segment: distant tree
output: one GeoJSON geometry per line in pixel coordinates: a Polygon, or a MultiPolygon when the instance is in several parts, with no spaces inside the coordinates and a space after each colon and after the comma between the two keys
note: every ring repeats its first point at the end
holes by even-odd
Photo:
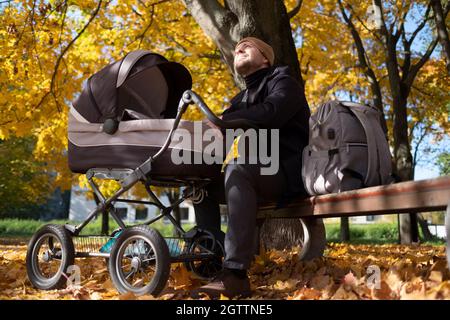
{"type": "Polygon", "coordinates": [[[35,146],[35,139],[32,137],[27,137],[21,138],[13,137],[5,141],[0,139],[0,216],[19,214],[30,210],[32,205],[43,203],[53,190],[47,188],[46,181],[48,181],[48,175],[45,171],[44,164],[35,160],[33,154],[33,150],[35,146]]]}
{"type": "Polygon", "coordinates": [[[438,157],[436,161],[436,165],[437,165],[439,169],[440,175],[444,176],[446,175],[450,175],[450,152],[446,151],[446,152],[441,153],[438,157]]]}

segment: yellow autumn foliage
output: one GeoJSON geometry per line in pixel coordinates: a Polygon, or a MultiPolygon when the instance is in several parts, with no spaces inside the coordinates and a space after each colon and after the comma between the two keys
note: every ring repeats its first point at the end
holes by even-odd
{"type": "MultiPolygon", "coordinates": [[[[81,90],[84,82],[88,77],[112,61],[122,58],[128,52],[138,49],[147,49],[161,54],[171,60],[184,64],[190,71],[193,77],[193,89],[198,92],[215,112],[220,112],[238,91],[218,49],[196,23],[181,1],[139,1],[135,0],[109,1],[16,0],[0,4],[0,94],[0,141],[12,137],[35,136],[37,141],[34,153],[36,161],[46,162],[48,172],[54,172],[51,182],[53,186],[68,187],[79,178],[72,175],[67,166],[67,115],[70,104],[81,90]]],[[[351,35],[342,20],[335,0],[304,0],[301,11],[290,21],[304,78],[307,97],[312,109],[325,100],[351,97],[359,101],[367,101],[371,99],[369,84],[357,62],[357,55],[351,35]]],[[[415,122],[434,123],[441,129],[441,134],[448,131],[449,78],[445,71],[444,61],[438,55],[434,55],[421,71],[411,93],[410,105],[411,127],[415,122]]],[[[381,85],[389,126],[392,126],[391,102],[384,64],[384,55],[368,25],[363,24],[369,17],[369,2],[346,0],[345,5],[350,6],[361,22],[355,19],[355,25],[362,37],[372,66],[381,85]]],[[[413,1],[390,1],[391,16],[399,18],[413,1]]],[[[198,119],[203,117],[197,108],[189,108],[186,119],[198,119]]],[[[296,0],[285,0],[288,10],[295,5],[296,0]]],[[[419,9],[425,2],[419,0],[413,2],[419,9]]]]}

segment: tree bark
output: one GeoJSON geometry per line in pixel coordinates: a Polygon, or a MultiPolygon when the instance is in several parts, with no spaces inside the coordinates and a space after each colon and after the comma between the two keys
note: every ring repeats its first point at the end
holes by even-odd
{"type": "Polygon", "coordinates": [[[424,240],[426,241],[430,241],[434,238],[433,237],[429,229],[429,226],[427,221],[423,216],[421,213],[417,214],[418,220],[418,222],[421,228],[424,240]]]}
{"type": "Polygon", "coordinates": [[[350,241],[350,235],[349,222],[349,218],[347,217],[344,217],[340,218],[340,239],[342,242],[346,242],[350,241]]]}
{"type": "Polygon", "coordinates": [[[446,60],[446,65],[448,74],[450,75],[450,43],[449,36],[445,20],[446,15],[443,8],[440,0],[431,0],[432,8],[433,6],[434,15],[438,37],[442,47],[443,54],[446,60]]]}
{"type": "Polygon", "coordinates": [[[238,86],[242,89],[244,84],[242,80],[235,72],[233,64],[234,58],[234,48],[237,42],[241,39],[248,36],[254,36],[260,38],[265,41],[273,47],[275,55],[275,64],[288,65],[293,76],[297,79],[303,82],[288,15],[283,1],[275,0],[225,0],[225,6],[223,6],[216,0],[183,0],[185,5],[196,21],[204,31],[214,42],[220,51],[222,56],[230,71],[233,75],[238,86]]]}
{"type": "MultiPolygon", "coordinates": [[[[406,78],[400,76],[400,69],[397,58],[397,51],[396,46],[401,34],[392,34],[386,25],[384,18],[381,0],[374,0],[374,5],[376,5],[381,13],[381,23],[380,34],[382,38],[386,64],[388,73],[389,85],[392,97],[393,119],[393,127],[394,171],[401,181],[407,181],[413,178],[413,164],[408,135],[407,101],[412,83],[409,85],[401,80],[406,78]]],[[[416,214],[404,214],[400,215],[400,241],[403,245],[418,241],[418,237],[417,218],[416,214]]],[[[403,69],[404,75],[410,72],[409,67],[403,69]]],[[[401,32],[406,32],[402,26],[401,32]]]]}
{"type": "Polygon", "coordinates": [[[403,244],[410,244],[415,242],[415,243],[419,241],[417,223],[417,214],[401,214],[400,217],[400,243],[403,244]]]}
{"type": "Polygon", "coordinates": [[[62,202],[61,215],[57,218],[62,219],[68,219],[69,217],[70,212],[71,194],[71,189],[60,192],[62,193],[61,194],[61,198],[62,202]]]}
{"type": "MultiPolygon", "coordinates": [[[[223,59],[233,76],[238,87],[243,89],[245,85],[242,78],[237,75],[234,69],[234,47],[239,40],[248,36],[254,36],[263,40],[272,46],[275,54],[275,64],[288,65],[293,77],[303,83],[295,45],[289,19],[300,11],[302,1],[297,1],[295,8],[288,14],[283,1],[277,0],[224,0],[224,7],[216,0],[182,0],[193,17],[206,34],[212,39],[220,51],[223,59]]],[[[302,235],[302,225],[298,219],[272,219],[265,222],[260,239],[266,248],[283,248],[299,244],[298,240],[302,235]]]]}

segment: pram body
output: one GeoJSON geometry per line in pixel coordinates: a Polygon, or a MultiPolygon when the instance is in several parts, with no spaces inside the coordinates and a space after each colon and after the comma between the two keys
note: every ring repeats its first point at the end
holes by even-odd
{"type": "MultiPolygon", "coordinates": [[[[70,170],[77,173],[85,173],[92,168],[136,168],[159,151],[168,137],[170,131],[174,128],[174,135],[181,131],[190,133],[188,139],[194,139],[194,122],[182,120],[175,126],[178,104],[184,91],[191,89],[192,81],[188,70],[179,64],[167,61],[164,57],[144,50],[129,53],[125,58],[106,67],[89,79],[83,91],[70,110],[68,124],[68,158],[70,170]],[[114,128],[105,128],[108,124],[114,128]]],[[[191,164],[173,165],[170,156],[172,147],[182,154],[188,152],[192,159],[199,154],[203,155],[204,145],[185,139],[180,142],[171,141],[166,152],[154,160],[151,175],[165,177],[180,177],[188,175],[194,177],[212,177],[221,171],[215,165],[191,164]]],[[[200,122],[201,130],[210,129],[205,123],[200,122]]],[[[217,130],[218,138],[222,134],[217,130]]]]}
{"type": "MultiPolygon", "coordinates": [[[[66,282],[66,273],[76,257],[107,257],[110,275],[119,292],[132,292],[136,294],[159,294],[165,286],[169,276],[171,262],[182,262],[199,277],[206,279],[213,277],[222,268],[223,242],[210,232],[196,228],[186,232],[171,214],[174,208],[187,199],[191,199],[194,203],[203,199],[205,186],[220,173],[221,164],[188,164],[174,165],[171,160],[171,150],[193,155],[204,154],[204,145],[185,140],[175,143],[171,140],[180,129],[193,134],[196,123],[180,119],[190,104],[196,104],[212,123],[219,128],[238,128],[253,127],[248,122],[239,120],[225,122],[215,116],[198,95],[191,91],[192,80],[188,70],[179,64],[167,61],[163,56],[139,49],[130,53],[124,58],[107,66],[89,78],[82,92],[70,110],[68,125],[68,162],[72,172],[85,174],[99,204],[80,225],[47,225],[38,230],[29,243],[26,262],[29,279],[34,286],[41,289],[53,289],[63,287],[66,282]],[[160,215],[138,226],[127,227],[118,215],[114,206],[116,202],[154,205],[160,209],[160,215]],[[80,236],[81,232],[88,223],[102,213],[110,214],[121,228],[109,236],[92,235],[80,236]],[[152,190],[153,186],[183,187],[180,199],[166,207],[152,190]],[[155,229],[148,227],[154,222],[165,217],[172,223],[181,236],[165,240],[155,229]],[[103,195],[94,178],[117,180],[121,187],[110,198],[103,195]],[[137,183],[143,183],[151,200],[147,201],[120,198],[137,183]],[[57,262],[54,272],[47,273],[50,265],[57,262]],[[133,279],[144,274],[142,282],[133,279]]],[[[202,121],[202,129],[211,128],[202,121]]]]}

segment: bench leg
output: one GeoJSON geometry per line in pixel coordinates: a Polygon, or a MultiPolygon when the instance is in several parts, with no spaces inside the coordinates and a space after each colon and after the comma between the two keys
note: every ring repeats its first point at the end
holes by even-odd
{"type": "Polygon", "coordinates": [[[257,219],[256,222],[255,239],[255,243],[254,245],[255,251],[254,255],[259,255],[263,252],[260,252],[265,249],[261,247],[262,243],[261,242],[261,232],[264,221],[263,219],[257,219]]]}

